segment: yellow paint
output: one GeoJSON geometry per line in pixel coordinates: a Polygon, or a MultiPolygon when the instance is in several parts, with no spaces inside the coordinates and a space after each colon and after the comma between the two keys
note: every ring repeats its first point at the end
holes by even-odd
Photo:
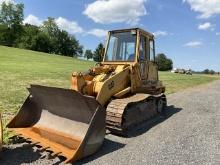
{"type": "MultiPolygon", "coordinates": [[[[138,92],[147,93],[151,92],[152,94],[152,89],[161,89],[161,91],[164,91],[164,88],[161,83],[158,79],[158,68],[155,62],[149,60],[150,54],[150,41],[154,41],[154,37],[152,34],[141,29],[136,28],[134,29],[125,29],[108,32],[108,40],[106,44],[106,47],[108,46],[111,33],[114,32],[125,32],[135,30],[137,35],[136,39],[136,43],[135,58],[134,62],[126,61],[119,62],[109,61],[105,61],[101,62],[100,66],[96,66],[90,69],[89,72],[82,74],[81,72],[80,75],[74,74],[72,77],[72,83],[71,88],[80,92],[83,94],[94,96],[99,103],[104,106],[111,100],[114,95],[122,97],[130,91],[130,94],[134,94],[138,92]],[[145,44],[145,60],[140,60],[140,53],[141,37],[144,38],[145,44]]],[[[104,60],[107,52],[105,48],[104,56],[104,60]]],[[[155,51],[153,47],[153,52],[155,57],[155,51]]]]}

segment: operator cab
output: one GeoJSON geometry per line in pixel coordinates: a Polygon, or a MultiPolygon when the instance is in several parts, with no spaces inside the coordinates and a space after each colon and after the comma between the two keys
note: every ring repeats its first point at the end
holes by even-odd
{"type": "Polygon", "coordinates": [[[108,37],[108,42],[107,42],[104,56],[102,64],[113,65],[127,64],[130,65],[138,65],[138,67],[140,71],[140,77],[144,84],[147,81],[157,82],[158,78],[157,64],[155,62],[155,52],[154,35],[150,33],[138,28],[133,28],[135,29],[127,29],[110,31],[108,37]]]}
{"type": "Polygon", "coordinates": [[[153,34],[147,32],[138,28],[134,28],[136,29],[130,29],[120,30],[110,31],[109,34],[108,40],[104,57],[103,62],[107,63],[112,62],[119,62],[117,63],[126,62],[133,62],[150,61],[154,61],[155,53],[154,42],[154,38],[153,34]]]}

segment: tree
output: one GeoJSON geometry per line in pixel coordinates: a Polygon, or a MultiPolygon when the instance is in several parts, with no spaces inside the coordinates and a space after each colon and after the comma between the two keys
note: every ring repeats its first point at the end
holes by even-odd
{"type": "Polygon", "coordinates": [[[209,72],[212,76],[213,74],[214,76],[215,72],[214,70],[210,70],[209,72]]]}
{"type": "Polygon", "coordinates": [[[54,18],[48,17],[49,18],[45,21],[44,21],[42,26],[40,27],[41,31],[42,31],[48,35],[51,43],[53,47],[52,48],[50,51],[50,53],[60,54],[59,52],[58,37],[60,33],[60,30],[56,23],[54,18]]]}
{"type": "Polygon", "coordinates": [[[42,32],[39,33],[35,36],[33,40],[33,44],[32,46],[33,50],[38,51],[49,53],[50,53],[51,49],[52,46],[51,41],[49,37],[46,33],[42,32]]]}
{"type": "Polygon", "coordinates": [[[86,60],[91,59],[93,58],[93,54],[91,50],[86,50],[85,53],[84,57],[85,57],[88,59],[86,60]]]}
{"type": "Polygon", "coordinates": [[[14,36],[11,31],[7,26],[8,25],[0,24],[0,45],[11,46],[12,46],[14,38],[14,36]]]}
{"type": "Polygon", "coordinates": [[[165,54],[161,53],[157,55],[155,59],[156,63],[158,64],[158,68],[160,71],[164,71],[171,70],[173,67],[173,63],[171,59],[167,58],[165,54]]]}
{"type": "Polygon", "coordinates": [[[42,32],[39,28],[39,27],[33,25],[27,24],[22,28],[24,28],[24,32],[22,36],[20,38],[17,46],[20,48],[28,49],[38,51],[47,52],[45,53],[50,53],[53,48],[53,46],[49,37],[47,33],[42,32]]]}
{"type": "Polygon", "coordinates": [[[0,23],[3,24],[7,25],[10,28],[14,26],[15,25],[22,25],[23,17],[24,17],[23,14],[23,10],[24,6],[23,4],[19,4],[7,3],[7,5],[4,1],[1,5],[0,14],[0,23]]]}
{"type": "Polygon", "coordinates": [[[56,41],[57,46],[56,53],[59,54],[67,56],[73,56],[74,50],[73,48],[71,39],[66,31],[59,31],[57,36],[56,41]]]}
{"type": "Polygon", "coordinates": [[[44,20],[42,27],[41,25],[41,30],[48,34],[51,38],[56,38],[56,37],[58,34],[60,30],[57,24],[56,23],[54,18],[51,17],[47,17],[49,18],[45,21],[44,20]]]}
{"type": "Polygon", "coordinates": [[[42,25],[41,30],[49,36],[50,41],[53,46],[51,48],[50,53],[53,53],[68,56],[74,57],[75,56],[81,56],[83,52],[83,48],[79,43],[79,42],[74,36],[70,35],[65,31],[64,30],[60,30],[56,23],[54,18],[48,17],[48,19],[47,20],[43,22],[43,27],[42,25]]]}
{"type": "Polygon", "coordinates": [[[63,31],[59,31],[58,34],[56,42],[57,46],[57,53],[60,54],[67,56],[71,56],[72,57],[77,56],[81,56],[81,55],[83,52],[82,47],[79,43],[75,38],[74,36],[70,36],[66,31],[62,30],[63,31]]]}
{"type": "Polygon", "coordinates": [[[104,47],[102,43],[100,43],[95,50],[93,54],[93,60],[97,62],[101,62],[103,59],[103,53],[104,47]]]}
{"type": "Polygon", "coordinates": [[[206,69],[203,71],[202,72],[202,73],[207,74],[211,74],[212,75],[216,73],[215,71],[211,69],[212,70],[206,69]]]}
{"type": "Polygon", "coordinates": [[[81,45],[80,44],[78,40],[75,40],[77,39],[73,36],[70,36],[72,44],[73,50],[73,54],[72,52],[73,57],[77,57],[82,56],[83,52],[83,46],[81,45]]]}
{"type": "MultiPolygon", "coordinates": [[[[1,5],[0,3],[0,24],[8,28],[3,30],[2,32],[1,30],[2,35],[8,36],[7,38],[3,37],[4,39],[4,41],[1,40],[0,42],[5,45],[10,46],[16,46],[16,41],[21,35],[23,31],[22,25],[23,17],[23,10],[24,6],[23,4],[19,4],[7,3],[7,5],[4,1],[1,5]]],[[[2,28],[0,29],[2,30],[2,28]]]]}
{"type": "Polygon", "coordinates": [[[209,72],[209,69],[206,69],[202,72],[205,74],[209,74],[210,70],[209,72]]]}
{"type": "Polygon", "coordinates": [[[37,35],[40,33],[39,27],[33,25],[27,24],[26,23],[23,27],[24,31],[23,34],[17,42],[18,42],[17,46],[20,48],[27,49],[35,50],[36,44],[35,40],[37,35]]]}

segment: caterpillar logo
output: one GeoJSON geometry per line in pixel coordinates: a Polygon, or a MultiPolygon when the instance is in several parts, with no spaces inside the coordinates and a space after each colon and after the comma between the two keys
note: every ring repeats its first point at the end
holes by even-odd
{"type": "Polygon", "coordinates": [[[108,89],[111,90],[114,86],[114,81],[110,81],[112,82],[108,84],[108,89]]]}

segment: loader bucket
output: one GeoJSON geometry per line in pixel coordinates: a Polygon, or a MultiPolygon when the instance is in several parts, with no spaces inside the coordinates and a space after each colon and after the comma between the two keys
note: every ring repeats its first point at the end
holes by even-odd
{"type": "Polygon", "coordinates": [[[9,123],[7,127],[15,131],[18,135],[27,139],[38,145],[42,146],[41,150],[48,150],[53,151],[54,156],[58,155],[66,157],[65,163],[72,162],[92,154],[101,146],[105,135],[105,111],[99,103],[94,98],[83,95],[73,90],[50,87],[35,85],[31,85],[31,88],[28,89],[30,94],[26,100],[18,113],[9,123]]]}

